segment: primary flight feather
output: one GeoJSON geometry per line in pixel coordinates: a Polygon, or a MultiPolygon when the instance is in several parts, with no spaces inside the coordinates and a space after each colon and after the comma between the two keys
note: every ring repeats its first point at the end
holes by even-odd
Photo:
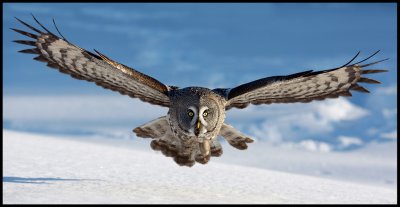
{"type": "Polygon", "coordinates": [[[77,79],[93,82],[97,85],[146,102],[170,108],[167,115],[156,119],[134,129],[137,136],[152,139],[151,145],[152,149],[160,151],[166,156],[172,157],[177,164],[184,166],[192,166],[197,162],[204,164],[208,162],[211,156],[222,156],[222,147],[217,139],[218,135],[226,139],[229,144],[238,149],[243,150],[248,148],[247,144],[253,142],[253,140],[224,122],[226,111],[233,107],[243,108],[251,104],[257,105],[262,104],[306,102],[342,96],[351,96],[351,90],[367,93],[370,92],[358,83],[367,83],[378,84],[378,81],[364,77],[367,74],[384,72],[388,70],[376,69],[363,69],[369,66],[374,65],[387,59],[368,63],[363,63],[378,53],[379,51],[356,63],[352,63],[359,53],[347,63],[342,66],[328,70],[316,71],[311,70],[284,76],[267,77],[234,87],[211,89],[200,87],[191,87],[181,88],[164,84],[159,81],[132,68],[115,61],[95,50],[97,55],[69,42],[60,34],[62,39],[47,29],[34,17],[34,19],[44,31],[37,29],[17,18],[16,19],[35,33],[32,33],[17,29],[11,29],[30,38],[30,40],[15,40],[16,43],[33,46],[33,48],[21,50],[22,53],[36,54],[35,60],[47,63],[48,66],[77,79]]]}

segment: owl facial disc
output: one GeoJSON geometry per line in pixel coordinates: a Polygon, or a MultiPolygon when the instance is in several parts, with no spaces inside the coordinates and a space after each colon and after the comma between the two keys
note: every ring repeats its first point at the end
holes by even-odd
{"type": "Polygon", "coordinates": [[[193,116],[190,124],[190,128],[189,132],[193,133],[193,135],[200,138],[201,137],[207,132],[207,129],[204,127],[208,125],[203,116],[208,114],[204,112],[208,111],[208,107],[206,106],[201,106],[199,111],[198,108],[193,106],[191,106],[187,109],[193,112],[193,116]]]}

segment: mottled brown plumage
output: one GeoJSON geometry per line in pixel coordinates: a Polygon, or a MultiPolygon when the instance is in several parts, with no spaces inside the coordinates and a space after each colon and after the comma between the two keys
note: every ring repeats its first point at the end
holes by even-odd
{"type": "Polygon", "coordinates": [[[310,70],[285,76],[275,76],[260,79],[231,88],[219,88],[212,90],[200,87],[192,87],[182,88],[166,85],[153,78],[134,69],[117,62],[95,50],[97,55],[71,43],[64,38],[59,37],[48,30],[33,17],[34,19],[46,32],[41,31],[18,19],[16,20],[38,34],[31,33],[17,29],[11,29],[32,39],[30,40],[15,40],[16,43],[34,47],[21,50],[21,53],[36,54],[35,60],[47,63],[48,67],[56,69],[77,79],[93,82],[97,85],[152,104],[169,107],[168,114],[136,128],[132,131],[139,137],[152,139],[150,146],[153,150],[158,151],[168,157],[172,157],[175,162],[182,166],[192,166],[197,162],[203,164],[208,163],[211,157],[219,157],[224,152],[216,136],[222,136],[231,146],[244,151],[253,140],[224,122],[226,110],[234,107],[239,108],[244,108],[250,104],[261,104],[307,102],[342,96],[352,96],[350,90],[368,93],[370,92],[358,83],[376,84],[380,82],[361,75],[385,72],[387,70],[377,69],[363,69],[385,60],[359,65],[374,56],[377,52],[357,63],[351,64],[360,53],[343,66],[327,70],[317,71],[310,70]]]}
{"type": "MultiPolygon", "coordinates": [[[[290,103],[301,102],[306,103],[315,100],[322,100],[328,98],[336,98],[340,96],[352,96],[349,90],[353,90],[361,92],[369,93],[369,91],[357,83],[369,83],[376,84],[381,82],[361,76],[360,75],[374,73],[385,72],[388,70],[362,70],[364,67],[376,64],[385,60],[382,60],[363,65],[354,64],[333,69],[313,72],[312,70],[298,73],[286,76],[277,76],[269,77],[250,82],[230,89],[214,89],[221,91],[222,95],[228,99],[227,110],[233,107],[244,108],[250,104],[258,105],[261,104],[284,103],[290,103]]],[[[368,59],[366,59],[357,63],[360,63],[368,59]]]]}
{"type": "Polygon", "coordinates": [[[169,107],[169,96],[168,98],[169,87],[165,85],[153,78],[126,66],[113,61],[99,53],[100,56],[95,55],[58,37],[52,33],[45,33],[18,19],[16,19],[39,34],[37,35],[16,29],[12,30],[34,39],[36,41],[16,40],[13,42],[34,46],[33,48],[22,50],[19,52],[39,55],[33,59],[43,62],[47,62],[49,67],[59,70],[60,72],[68,74],[77,79],[93,82],[100,86],[134,98],[138,98],[146,102],[163,106],[169,107]]]}

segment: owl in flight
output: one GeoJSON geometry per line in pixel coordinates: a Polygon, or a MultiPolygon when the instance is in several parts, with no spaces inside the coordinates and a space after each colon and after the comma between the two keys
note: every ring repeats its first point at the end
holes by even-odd
{"type": "Polygon", "coordinates": [[[35,34],[17,29],[13,30],[32,39],[33,40],[17,40],[13,42],[33,46],[33,47],[18,52],[36,54],[35,60],[47,63],[48,66],[77,79],[89,81],[103,87],[146,102],[169,108],[167,115],[158,118],[132,130],[139,137],[152,139],[150,146],[153,150],[160,151],[167,157],[172,157],[177,164],[191,167],[197,162],[205,164],[209,161],[211,156],[221,156],[223,151],[221,145],[217,139],[218,135],[222,137],[232,146],[244,151],[253,140],[224,122],[226,111],[234,107],[239,108],[244,108],[251,104],[257,105],[261,104],[307,102],[342,96],[351,96],[350,90],[369,93],[369,91],[357,83],[369,83],[376,84],[381,82],[361,76],[366,74],[384,72],[388,70],[374,69],[362,70],[367,67],[388,59],[362,64],[378,52],[356,63],[352,63],[359,53],[347,63],[337,68],[319,71],[310,70],[284,76],[276,76],[263,78],[231,88],[222,88],[210,89],[202,87],[190,87],[182,88],[174,86],[166,85],[157,80],[134,69],[115,61],[95,50],[95,54],[71,43],[60,34],[61,38],[46,29],[34,16],[33,18],[44,31],[39,30],[16,18],[21,23],[32,30],[35,34]]]}

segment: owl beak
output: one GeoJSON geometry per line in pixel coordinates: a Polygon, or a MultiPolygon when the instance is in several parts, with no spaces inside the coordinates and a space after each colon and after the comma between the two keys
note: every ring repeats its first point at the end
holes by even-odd
{"type": "Polygon", "coordinates": [[[195,132],[195,135],[198,136],[200,131],[201,124],[200,120],[197,120],[194,132],[195,132]]]}
{"type": "Polygon", "coordinates": [[[196,124],[196,129],[200,129],[201,126],[201,122],[198,120],[196,124]]]}

